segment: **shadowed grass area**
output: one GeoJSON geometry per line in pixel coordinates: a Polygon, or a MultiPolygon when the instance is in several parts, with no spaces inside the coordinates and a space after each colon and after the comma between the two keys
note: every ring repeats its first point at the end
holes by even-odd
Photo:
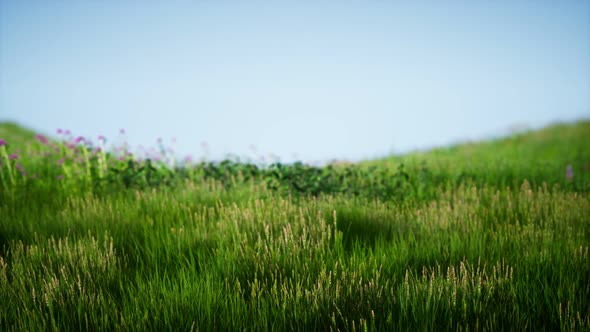
{"type": "Polygon", "coordinates": [[[2,156],[13,153],[13,145],[0,147],[2,186],[0,192],[0,329],[4,330],[351,330],[590,330],[590,217],[589,174],[584,165],[590,161],[590,128],[588,122],[553,127],[505,139],[392,158],[361,165],[315,169],[300,165],[255,169],[250,165],[191,165],[179,170],[118,157],[114,152],[96,151],[85,145],[68,146],[69,142],[26,142],[16,161],[2,156]],[[346,191],[337,186],[340,180],[346,182],[346,191]],[[566,170],[569,164],[574,169],[571,177],[566,170]],[[21,161],[26,173],[15,165],[21,161]],[[245,178],[244,169],[255,176],[245,178]]]}

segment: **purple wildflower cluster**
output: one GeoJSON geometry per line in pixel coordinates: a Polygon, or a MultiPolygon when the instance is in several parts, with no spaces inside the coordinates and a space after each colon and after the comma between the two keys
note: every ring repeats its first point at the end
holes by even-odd
{"type": "MultiPolygon", "coordinates": [[[[165,164],[169,167],[175,167],[174,146],[177,138],[172,138],[171,144],[166,144],[162,138],[158,138],[155,147],[145,148],[139,145],[137,153],[130,152],[128,143],[125,136],[126,132],[123,128],[119,129],[120,139],[116,146],[106,148],[107,137],[100,135],[94,141],[90,138],[82,136],[74,136],[70,130],[60,128],[56,129],[57,139],[52,139],[42,134],[35,134],[33,142],[29,142],[24,153],[18,150],[12,151],[7,150],[8,142],[0,138],[0,147],[4,147],[4,157],[2,161],[5,165],[8,161],[23,177],[32,179],[39,178],[39,174],[27,174],[25,167],[32,165],[52,165],[53,167],[43,172],[49,172],[54,179],[63,180],[68,177],[91,173],[87,163],[97,161],[98,176],[105,176],[112,165],[132,159],[139,161],[149,159],[156,163],[165,164]]],[[[192,155],[188,155],[180,161],[182,165],[189,165],[194,163],[192,155]]],[[[205,150],[209,149],[207,143],[203,142],[201,147],[205,150]]]]}
{"type": "MultiPolygon", "coordinates": [[[[36,134],[33,139],[40,144],[35,146],[28,142],[25,154],[18,150],[10,153],[6,150],[3,151],[5,162],[11,161],[14,166],[14,169],[20,172],[23,177],[27,177],[27,172],[25,168],[32,160],[37,160],[42,159],[44,164],[49,165],[56,165],[62,169],[62,171],[76,164],[82,165],[97,155],[97,154],[103,150],[99,147],[94,147],[92,141],[82,136],[74,137],[69,130],[64,130],[60,128],[57,129],[58,141],[48,139],[48,137],[42,134],[36,134]],[[85,149],[91,151],[90,155],[86,154],[85,149]]],[[[6,140],[0,138],[0,147],[7,147],[8,144],[6,140]]],[[[99,145],[104,145],[105,140],[104,136],[99,136],[99,145]]],[[[31,174],[30,178],[39,178],[38,174],[31,174]]],[[[64,175],[59,174],[56,179],[63,179],[64,175]]],[[[72,173],[78,173],[79,168],[72,173]]]]}
{"type": "Polygon", "coordinates": [[[573,171],[573,167],[571,165],[567,165],[566,170],[566,180],[571,181],[573,180],[574,173],[573,171]]]}
{"type": "Polygon", "coordinates": [[[40,143],[44,145],[48,144],[48,139],[43,135],[39,134],[38,133],[35,137],[36,140],[40,142],[40,143]]]}

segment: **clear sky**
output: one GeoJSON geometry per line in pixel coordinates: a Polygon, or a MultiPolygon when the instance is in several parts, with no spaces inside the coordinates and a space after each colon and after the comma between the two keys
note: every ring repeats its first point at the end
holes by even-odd
{"type": "Polygon", "coordinates": [[[554,122],[590,118],[590,1],[265,1],[49,1],[1,0],[0,5],[0,120],[11,120],[50,135],[58,128],[71,129],[75,134],[93,137],[103,134],[115,142],[120,128],[125,128],[130,145],[155,146],[159,136],[168,144],[175,137],[178,157],[189,154],[203,156],[202,142],[208,142],[208,158],[217,159],[231,153],[239,156],[278,155],[283,162],[298,159],[310,162],[337,159],[357,160],[505,133],[510,126],[525,124],[533,128],[554,122]]]}

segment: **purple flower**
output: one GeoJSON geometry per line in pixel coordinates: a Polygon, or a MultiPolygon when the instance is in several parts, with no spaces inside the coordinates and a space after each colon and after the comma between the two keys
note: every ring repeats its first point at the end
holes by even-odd
{"type": "Polygon", "coordinates": [[[0,139],[0,146],[4,146],[8,144],[7,143],[4,139],[0,139]]]}
{"type": "Polygon", "coordinates": [[[24,168],[22,164],[18,163],[16,163],[15,166],[16,169],[20,171],[24,171],[24,168]]]}
{"type": "Polygon", "coordinates": [[[13,160],[14,160],[18,159],[18,155],[13,153],[14,154],[12,154],[8,157],[13,160]]]}
{"type": "Polygon", "coordinates": [[[37,134],[34,138],[43,144],[47,144],[48,141],[46,137],[40,134],[37,134]]]}
{"type": "Polygon", "coordinates": [[[62,180],[63,179],[63,175],[58,175],[57,178],[57,180],[62,180]]]}
{"type": "Polygon", "coordinates": [[[65,130],[64,133],[66,135],[70,135],[71,134],[70,130],[65,130]]]}
{"type": "Polygon", "coordinates": [[[58,160],[57,163],[58,165],[62,165],[64,163],[64,159],[62,158],[58,160]]]}
{"type": "Polygon", "coordinates": [[[99,135],[98,138],[99,141],[106,141],[106,139],[103,135],[99,135]]]}
{"type": "Polygon", "coordinates": [[[119,128],[119,133],[123,135],[125,134],[125,129],[121,128],[120,130],[119,128]]]}
{"type": "Polygon", "coordinates": [[[574,175],[573,173],[573,169],[571,165],[568,165],[566,168],[566,179],[568,180],[572,180],[574,175]]]}
{"type": "Polygon", "coordinates": [[[63,134],[63,130],[60,128],[57,129],[57,134],[59,135],[63,134]]]}
{"type": "Polygon", "coordinates": [[[81,142],[85,142],[85,140],[82,136],[78,136],[75,140],[76,145],[77,144],[81,142]]]}

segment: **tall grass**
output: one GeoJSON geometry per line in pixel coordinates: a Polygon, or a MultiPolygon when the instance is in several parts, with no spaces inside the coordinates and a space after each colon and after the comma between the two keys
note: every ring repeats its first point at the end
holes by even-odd
{"type": "MultiPolygon", "coordinates": [[[[0,147],[7,156],[0,169],[3,179],[0,196],[0,330],[351,330],[590,330],[590,198],[588,191],[587,152],[569,154],[568,150],[590,151],[588,124],[558,127],[569,146],[541,171],[530,168],[533,180],[526,179],[526,165],[537,165],[540,152],[522,153],[506,160],[507,165],[521,165],[513,172],[499,166],[504,153],[487,143],[470,147],[474,154],[488,157],[488,167],[482,170],[449,151],[444,163],[434,153],[415,163],[405,158],[406,169],[382,164],[330,168],[323,176],[349,175],[349,192],[320,187],[318,192],[300,191],[284,178],[302,182],[321,173],[301,167],[278,175],[263,170],[249,178],[226,171],[223,178],[212,168],[170,169],[154,163],[150,181],[146,178],[147,163],[94,150],[87,145],[67,146],[68,142],[36,142],[21,150],[17,159],[10,159],[14,146],[0,147]],[[395,195],[382,195],[367,186],[389,181],[405,181],[395,195]],[[566,178],[566,165],[574,165],[574,178],[566,178]],[[553,169],[560,172],[541,181],[541,175],[553,169]],[[462,172],[473,172],[473,177],[457,179],[462,172]]],[[[521,151],[533,150],[535,132],[530,141],[523,137],[521,151]]]]}

